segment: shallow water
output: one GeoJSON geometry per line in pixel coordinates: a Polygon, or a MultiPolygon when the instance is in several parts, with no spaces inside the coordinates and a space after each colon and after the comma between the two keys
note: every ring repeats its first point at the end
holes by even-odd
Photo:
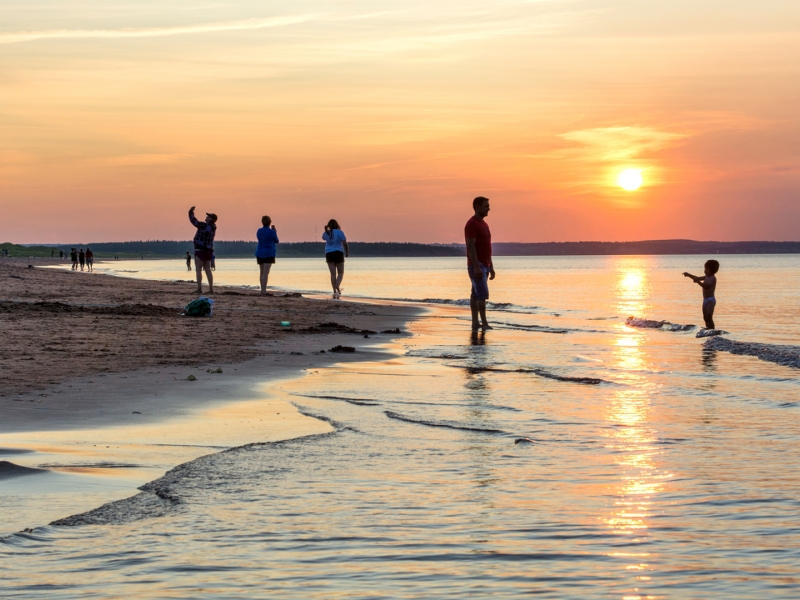
{"type": "MultiPolygon", "coordinates": [[[[496,330],[472,336],[465,307],[438,303],[395,346],[398,358],[382,363],[355,363],[313,371],[300,380],[279,383],[280,391],[307,412],[333,421],[336,433],[280,443],[249,446],[197,459],[156,482],[160,494],[174,500],[165,515],[153,519],[144,504],[124,503],[109,524],[74,527],[44,527],[0,542],[3,590],[19,597],[199,596],[220,597],[517,597],[534,593],[547,597],[796,597],[800,591],[796,566],[800,558],[800,481],[795,474],[800,454],[800,388],[797,371],[749,357],[704,351],[693,333],[632,329],[623,324],[629,314],[684,324],[698,322],[700,290],[679,273],[700,271],[700,257],[498,258],[498,278],[492,287],[496,330]]],[[[795,344],[800,330],[794,299],[800,275],[796,256],[720,257],[717,321],[734,339],[795,344]]],[[[463,261],[365,259],[348,263],[345,291],[375,297],[456,300],[465,298],[463,261]]],[[[279,261],[285,280],[318,277],[318,266],[279,261]]],[[[221,260],[216,272],[233,282],[249,273],[221,260]]]]}

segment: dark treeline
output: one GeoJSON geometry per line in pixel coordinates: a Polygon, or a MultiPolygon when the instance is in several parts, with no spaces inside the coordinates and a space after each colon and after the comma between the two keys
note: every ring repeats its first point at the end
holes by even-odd
{"type": "Polygon", "coordinates": [[[518,243],[493,243],[493,254],[500,256],[543,256],[566,255],[672,255],[695,254],[703,255],[710,254],[793,254],[800,253],[800,242],[744,241],[738,242],[697,241],[676,239],[677,240],[655,240],[624,242],[582,242],[518,243]]]}
{"type": "MultiPolygon", "coordinates": [[[[157,240],[153,241],[92,243],[88,244],[97,257],[107,257],[116,255],[122,257],[148,257],[152,258],[184,256],[187,251],[193,252],[192,240],[178,241],[157,240]]],[[[453,245],[429,245],[425,244],[381,242],[377,243],[349,242],[350,250],[354,256],[371,257],[418,257],[459,256],[465,253],[463,249],[453,245]]],[[[256,242],[242,241],[214,241],[215,255],[220,258],[249,257],[255,256],[256,242]]],[[[324,242],[280,243],[278,253],[283,258],[302,257],[321,257],[324,252],[324,242]]],[[[87,244],[73,244],[57,248],[67,250],[72,246],[85,248],[87,244]]]]}

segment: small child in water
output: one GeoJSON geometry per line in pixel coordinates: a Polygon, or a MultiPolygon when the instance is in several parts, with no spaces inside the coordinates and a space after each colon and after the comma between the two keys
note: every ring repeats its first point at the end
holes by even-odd
{"type": "Polygon", "coordinates": [[[718,261],[714,260],[707,260],[704,266],[704,271],[705,275],[700,277],[692,275],[685,271],[683,275],[689,278],[702,287],[703,291],[703,298],[702,311],[706,329],[715,330],[713,315],[716,304],[716,300],[714,296],[717,282],[716,275],[720,266],[718,261]]]}

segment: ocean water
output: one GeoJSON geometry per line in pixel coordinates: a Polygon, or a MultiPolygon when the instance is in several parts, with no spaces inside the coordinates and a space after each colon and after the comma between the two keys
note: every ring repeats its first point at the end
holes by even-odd
{"type": "MultiPolygon", "coordinates": [[[[700,288],[681,276],[684,270],[700,274],[705,256],[498,258],[489,316],[496,329],[473,335],[465,305],[468,289],[464,262],[457,259],[353,259],[347,263],[344,293],[359,297],[423,300],[428,313],[409,324],[407,333],[390,345],[392,360],[313,369],[304,378],[278,384],[277,392],[309,414],[331,421],[337,431],[287,442],[250,445],[209,455],[176,468],[151,486],[167,508],[123,502],[108,523],[74,527],[45,526],[0,541],[0,587],[9,597],[123,597],[439,598],[539,596],[557,598],[790,598],[800,596],[800,477],[800,387],[797,370],[747,357],[705,350],[692,331],[638,330],[623,324],[629,314],[686,325],[700,322],[700,288]]],[[[799,256],[721,256],[716,322],[732,339],[796,345],[800,332],[796,304],[800,267],[799,256]]],[[[320,261],[279,259],[270,283],[282,288],[324,292],[328,273],[320,261]]],[[[133,261],[108,266],[130,276],[181,279],[185,274],[160,261],[133,261]]],[[[252,285],[257,275],[253,261],[218,261],[216,274],[220,284],[252,285]]]]}

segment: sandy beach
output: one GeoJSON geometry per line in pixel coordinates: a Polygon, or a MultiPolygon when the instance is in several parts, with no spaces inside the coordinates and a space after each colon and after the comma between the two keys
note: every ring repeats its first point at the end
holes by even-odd
{"type": "Polygon", "coordinates": [[[101,504],[135,495],[139,487],[181,463],[232,447],[331,432],[327,422],[301,414],[274,385],[337,362],[382,360],[391,355],[386,347],[399,335],[379,332],[401,329],[416,313],[413,308],[310,299],[291,293],[264,296],[248,290],[218,287],[213,318],[180,317],[180,309],[197,296],[191,283],[142,281],[104,275],[45,269],[27,260],[0,262],[0,319],[6,350],[0,358],[0,398],[4,417],[0,425],[0,506],[7,517],[0,534],[7,534],[97,508],[101,504]],[[336,346],[351,346],[356,352],[330,352],[336,346]]]}

